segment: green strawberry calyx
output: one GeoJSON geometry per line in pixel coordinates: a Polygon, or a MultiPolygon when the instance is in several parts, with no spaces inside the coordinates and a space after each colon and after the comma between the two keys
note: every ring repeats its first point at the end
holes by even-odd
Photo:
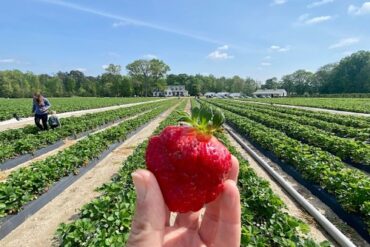
{"type": "Polygon", "coordinates": [[[179,112],[180,116],[179,121],[184,122],[189,125],[195,128],[202,133],[210,135],[219,129],[225,121],[225,117],[223,113],[218,109],[213,108],[205,105],[201,105],[200,107],[193,107],[191,111],[191,115],[185,112],[179,112]]]}

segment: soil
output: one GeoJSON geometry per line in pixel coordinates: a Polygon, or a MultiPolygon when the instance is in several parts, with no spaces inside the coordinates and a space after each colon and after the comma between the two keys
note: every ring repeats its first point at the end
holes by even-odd
{"type": "MultiPolygon", "coordinates": [[[[57,114],[59,118],[64,118],[68,117],[75,116],[75,117],[84,115],[90,113],[95,113],[100,112],[117,109],[120,108],[125,108],[138,105],[159,101],[168,100],[166,99],[159,99],[161,100],[156,100],[143,102],[133,103],[129,104],[119,105],[107,107],[92,109],[69,112],[68,112],[57,114]]],[[[21,128],[31,124],[34,124],[34,120],[33,116],[28,118],[24,118],[19,121],[12,119],[0,122],[0,131],[4,131],[4,130],[21,128]]]]}
{"type": "MultiPolygon", "coordinates": [[[[300,219],[309,225],[312,238],[319,242],[323,241],[326,239],[335,244],[334,240],[329,236],[326,232],[315,220],[309,213],[302,209],[300,205],[269,175],[229,134],[227,134],[228,138],[241,154],[248,160],[250,165],[258,176],[268,181],[273,192],[279,196],[283,200],[287,207],[287,212],[291,215],[300,219]]],[[[275,163],[265,156],[247,140],[239,135],[249,147],[250,147],[266,162],[282,177],[311,204],[333,224],[357,246],[370,246],[360,235],[337,216],[330,208],[303,186],[300,184],[293,178],[287,174],[275,163]]]]}
{"type": "Polygon", "coordinates": [[[116,174],[121,167],[123,162],[128,156],[132,154],[136,146],[146,140],[166,117],[174,110],[176,106],[174,106],[149,123],[148,125],[126,141],[95,166],[94,168],[85,174],[78,180],[36,213],[28,218],[25,222],[0,241],[0,246],[12,246],[16,247],[27,246],[51,246],[54,241],[54,235],[57,228],[60,223],[64,222],[66,223],[78,217],[78,212],[81,207],[92,200],[100,194],[94,189],[109,181],[114,174],[116,174]]]}

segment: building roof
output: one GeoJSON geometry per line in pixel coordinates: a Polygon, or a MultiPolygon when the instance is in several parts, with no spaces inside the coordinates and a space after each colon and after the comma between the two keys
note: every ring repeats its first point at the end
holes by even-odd
{"type": "Polygon", "coordinates": [[[284,89],[269,89],[261,90],[263,89],[258,89],[257,91],[252,94],[280,94],[285,93],[286,95],[287,91],[284,89]]]}

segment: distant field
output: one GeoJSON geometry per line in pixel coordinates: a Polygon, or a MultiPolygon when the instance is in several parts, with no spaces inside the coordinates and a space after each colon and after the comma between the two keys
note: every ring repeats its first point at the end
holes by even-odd
{"type": "Polygon", "coordinates": [[[370,113],[370,98],[266,98],[262,99],[249,99],[251,100],[260,102],[281,104],[290,105],[304,106],[322,108],[346,111],[365,113],[370,113]]]}
{"type": "MultiPolygon", "coordinates": [[[[98,108],[116,105],[132,103],[147,101],[156,99],[158,98],[108,98],[86,97],[74,97],[70,98],[48,98],[52,105],[51,109],[60,112],[67,112],[72,111],[89,109],[98,108]]],[[[13,117],[13,113],[17,113],[20,117],[26,117],[31,116],[32,104],[32,98],[10,99],[0,98],[0,121],[4,121],[13,117]]]]}

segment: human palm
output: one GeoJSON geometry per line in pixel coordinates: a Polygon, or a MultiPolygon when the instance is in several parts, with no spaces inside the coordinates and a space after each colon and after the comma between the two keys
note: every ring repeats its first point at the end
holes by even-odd
{"type": "Polygon", "coordinates": [[[232,168],[229,174],[228,179],[224,184],[224,190],[220,196],[214,201],[208,204],[203,211],[186,213],[177,215],[173,225],[170,224],[171,219],[169,211],[165,203],[159,186],[153,174],[146,170],[139,170],[132,174],[137,194],[136,210],[127,247],[223,247],[240,247],[240,241],[241,228],[240,219],[240,195],[235,183],[237,179],[239,166],[237,160],[233,157],[232,164],[232,168]]]}

